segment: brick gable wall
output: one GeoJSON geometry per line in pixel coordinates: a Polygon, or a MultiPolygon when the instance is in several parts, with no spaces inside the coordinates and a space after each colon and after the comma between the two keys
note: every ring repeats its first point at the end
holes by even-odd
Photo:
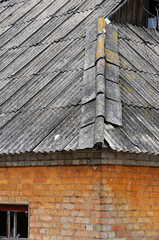
{"type": "MultiPolygon", "coordinates": [[[[29,239],[46,240],[90,240],[97,239],[132,240],[159,239],[159,168],[155,167],[133,166],[127,166],[116,164],[103,164],[95,165],[59,166],[44,166],[16,167],[0,168],[0,202],[23,203],[29,203],[29,239]]],[[[96,153],[96,157],[99,157],[99,153],[96,153]]]]}

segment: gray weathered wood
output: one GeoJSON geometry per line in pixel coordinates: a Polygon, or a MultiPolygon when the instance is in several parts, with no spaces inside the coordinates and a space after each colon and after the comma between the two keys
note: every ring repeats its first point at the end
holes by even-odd
{"type": "Polygon", "coordinates": [[[113,100],[107,99],[106,100],[106,121],[113,124],[120,126],[122,126],[122,108],[121,103],[113,100]]]}
{"type": "Polygon", "coordinates": [[[108,81],[107,79],[106,84],[106,97],[113,100],[118,101],[120,101],[121,100],[120,95],[120,89],[119,84],[118,84],[114,82],[108,81]]]}
{"type": "Polygon", "coordinates": [[[94,145],[94,124],[91,124],[87,126],[80,129],[79,136],[79,142],[78,149],[92,148],[94,145]]]}
{"type": "Polygon", "coordinates": [[[96,100],[96,118],[97,116],[101,116],[105,117],[105,94],[101,93],[97,95],[96,100]]]}
{"type": "Polygon", "coordinates": [[[83,127],[92,123],[95,121],[95,104],[96,104],[95,100],[93,101],[92,101],[86,104],[82,105],[81,112],[81,127],[83,127]]]}
{"type": "Polygon", "coordinates": [[[85,57],[84,66],[84,70],[88,69],[94,66],[95,65],[96,55],[96,41],[90,43],[86,46],[85,53],[85,57]]]}
{"type": "Polygon", "coordinates": [[[97,40],[97,22],[94,23],[87,27],[86,32],[86,44],[90,43],[96,40],[97,40]]]}
{"type": "Polygon", "coordinates": [[[119,66],[113,65],[115,64],[107,63],[106,64],[105,75],[106,79],[107,79],[111,81],[115,81],[113,82],[119,83],[119,66]]]}
{"type": "Polygon", "coordinates": [[[96,93],[104,93],[105,95],[105,81],[106,81],[103,75],[100,75],[96,76],[96,93]]]}
{"type": "Polygon", "coordinates": [[[96,75],[102,74],[103,76],[105,73],[105,67],[106,61],[105,63],[105,58],[101,58],[97,61],[96,66],[96,75]]]}
{"type": "Polygon", "coordinates": [[[107,25],[106,37],[105,46],[107,48],[115,52],[117,52],[117,47],[118,33],[118,29],[117,27],[110,24],[111,25],[107,25]]]}
{"type": "Polygon", "coordinates": [[[94,145],[95,147],[99,145],[100,147],[103,142],[104,144],[104,117],[100,116],[96,118],[95,125],[95,130],[94,141],[94,145]]]}
{"type": "Polygon", "coordinates": [[[91,68],[86,70],[86,71],[83,72],[83,86],[91,82],[94,82],[95,81],[96,67],[95,66],[91,68]]]}
{"type": "Polygon", "coordinates": [[[105,50],[105,55],[107,62],[114,64],[118,66],[119,66],[119,57],[118,53],[111,50],[107,48],[105,50]]]}
{"type": "Polygon", "coordinates": [[[86,103],[94,99],[95,99],[96,95],[95,88],[95,81],[92,82],[91,82],[88,84],[83,86],[82,93],[82,104],[86,103]]]}

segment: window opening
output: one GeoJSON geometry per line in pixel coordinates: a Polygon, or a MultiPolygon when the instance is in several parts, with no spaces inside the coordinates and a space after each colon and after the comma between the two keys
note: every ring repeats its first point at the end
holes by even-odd
{"type": "Polygon", "coordinates": [[[151,14],[155,16],[157,16],[156,13],[156,7],[158,10],[159,0],[151,0],[149,5],[149,9],[150,13],[151,14]]]}
{"type": "Polygon", "coordinates": [[[23,239],[27,239],[28,237],[28,205],[23,205],[5,204],[0,204],[0,239],[17,239],[15,238],[23,239]]]}

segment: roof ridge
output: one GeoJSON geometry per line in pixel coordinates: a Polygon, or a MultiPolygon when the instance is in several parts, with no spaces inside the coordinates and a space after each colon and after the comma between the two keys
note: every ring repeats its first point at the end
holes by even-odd
{"type": "MultiPolygon", "coordinates": [[[[83,134],[87,134],[86,128],[94,122],[92,140],[93,146],[101,146],[104,142],[104,121],[120,126],[122,125],[122,119],[119,82],[119,58],[117,48],[117,38],[118,36],[116,27],[106,25],[106,21],[102,18],[98,19],[98,25],[93,24],[87,28],[86,33],[86,39],[85,60],[84,64],[83,85],[82,99],[81,118],[81,127],[79,136],[83,136],[83,134]]],[[[83,148],[86,143],[82,140],[86,137],[79,138],[79,148],[83,148]]]]}

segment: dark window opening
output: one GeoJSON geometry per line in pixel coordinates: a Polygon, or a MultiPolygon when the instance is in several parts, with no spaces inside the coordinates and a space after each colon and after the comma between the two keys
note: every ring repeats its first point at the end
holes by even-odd
{"type": "MultiPolygon", "coordinates": [[[[156,9],[158,9],[159,4],[159,0],[151,0],[150,3],[149,10],[150,14],[151,14],[157,17],[157,13],[156,9]]],[[[151,15],[150,16],[151,18],[151,15]]]]}
{"type": "Polygon", "coordinates": [[[7,224],[6,226],[7,218],[7,212],[5,211],[1,211],[0,214],[0,237],[8,235],[7,234],[7,224]]]}
{"type": "Polygon", "coordinates": [[[22,205],[4,204],[0,204],[0,239],[13,239],[17,238],[22,239],[27,239],[28,237],[28,205],[22,205]]]}
{"type": "Polygon", "coordinates": [[[29,237],[28,236],[28,212],[18,212],[17,215],[18,213],[17,218],[17,233],[20,233],[20,237],[23,238],[29,237]]]}

